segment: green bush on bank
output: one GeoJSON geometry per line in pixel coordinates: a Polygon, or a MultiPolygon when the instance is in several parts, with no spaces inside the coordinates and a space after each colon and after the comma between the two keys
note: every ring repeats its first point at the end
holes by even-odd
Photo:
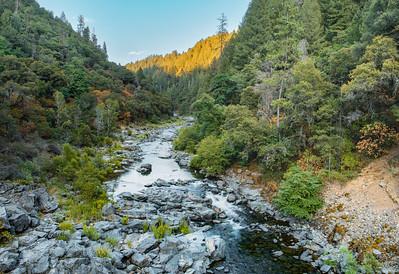
{"type": "Polygon", "coordinates": [[[273,202],[284,212],[295,217],[305,219],[310,219],[314,213],[322,207],[323,201],[321,197],[322,183],[321,179],[308,171],[302,171],[298,166],[294,166],[285,173],[278,192],[273,202]]]}

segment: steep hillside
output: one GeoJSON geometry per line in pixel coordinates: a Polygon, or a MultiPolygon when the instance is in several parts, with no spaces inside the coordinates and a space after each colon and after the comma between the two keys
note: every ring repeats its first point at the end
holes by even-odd
{"type": "Polygon", "coordinates": [[[222,51],[222,46],[232,38],[233,34],[222,34],[209,37],[196,43],[197,44],[186,52],[181,53],[173,52],[164,56],[160,55],[151,56],[145,59],[126,65],[127,69],[136,72],[141,69],[156,67],[162,68],[165,72],[177,75],[181,75],[200,68],[209,68],[212,63],[219,58],[222,51]]]}
{"type": "Polygon", "coordinates": [[[47,150],[46,144],[50,142],[59,143],[70,143],[77,146],[91,146],[100,142],[106,137],[112,135],[117,124],[121,122],[132,122],[147,119],[155,119],[171,113],[170,101],[159,93],[148,90],[146,85],[139,82],[133,73],[107,60],[106,45],[99,46],[97,38],[81,20],[79,27],[79,33],[74,31],[70,23],[66,21],[65,16],[59,18],[42,8],[33,0],[5,0],[0,2],[0,174],[0,179],[20,178],[24,180],[39,172],[37,162],[33,163],[40,153],[47,150]],[[29,169],[25,160],[29,160],[29,169]]]}

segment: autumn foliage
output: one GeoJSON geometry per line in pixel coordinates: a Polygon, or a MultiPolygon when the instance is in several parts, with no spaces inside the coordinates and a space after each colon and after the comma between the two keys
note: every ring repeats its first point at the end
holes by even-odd
{"type": "Polygon", "coordinates": [[[376,158],[382,155],[385,149],[390,147],[397,141],[398,137],[396,132],[383,123],[379,122],[375,122],[375,123],[367,125],[360,130],[361,138],[356,147],[358,151],[368,156],[369,157],[376,158]]]}

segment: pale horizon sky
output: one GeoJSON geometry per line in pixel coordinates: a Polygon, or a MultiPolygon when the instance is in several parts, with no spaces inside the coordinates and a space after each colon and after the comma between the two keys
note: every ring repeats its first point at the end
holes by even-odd
{"type": "Polygon", "coordinates": [[[106,42],[108,50],[109,59],[117,63],[125,64],[155,54],[165,54],[175,50],[179,52],[185,51],[193,46],[198,41],[216,33],[218,23],[217,19],[223,12],[228,17],[228,31],[236,30],[241,22],[250,0],[116,0],[112,1],[106,0],[38,0],[40,5],[58,16],[64,11],[69,22],[76,28],[78,15],[83,15],[92,31],[94,27],[100,43],[106,42]]]}

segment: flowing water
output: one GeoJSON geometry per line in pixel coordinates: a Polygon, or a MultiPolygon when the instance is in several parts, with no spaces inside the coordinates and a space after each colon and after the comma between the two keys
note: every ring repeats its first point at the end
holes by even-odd
{"type": "MultiPolygon", "coordinates": [[[[204,189],[202,181],[199,180],[187,186],[192,190],[201,191],[212,200],[214,206],[223,210],[227,217],[222,223],[216,224],[207,233],[214,235],[220,235],[226,242],[226,260],[217,264],[212,267],[213,273],[235,273],[239,274],[262,273],[315,273],[312,266],[293,257],[300,255],[300,250],[294,250],[287,247],[293,243],[293,239],[285,235],[274,232],[255,231],[249,227],[252,223],[260,223],[275,222],[275,220],[267,220],[262,216],[251,214],[247,208],[237,206],[228,202],[226,197],[220,194],[214,194],[204,189]],[[284,251],[284,255],[277,258],[273,257],[273,252],[278,250],[284,251]]],[[[115,191],[115,195],[125,192],[137,193],[144,189],[146,185],[154,183],[158,179],[169,180],[195,180],[194,176],[189,170],[182,168],[171,158],[172,146],[172,141],[178,130],[177,126],[161,129],[159,135],[145,142],[138,144],[142,151],[142,163],[148,163],[152,165],[152,172],[148,175],[142,175],[137,170],[137,165],[133,167],[119,178],[115,191]]]]}

